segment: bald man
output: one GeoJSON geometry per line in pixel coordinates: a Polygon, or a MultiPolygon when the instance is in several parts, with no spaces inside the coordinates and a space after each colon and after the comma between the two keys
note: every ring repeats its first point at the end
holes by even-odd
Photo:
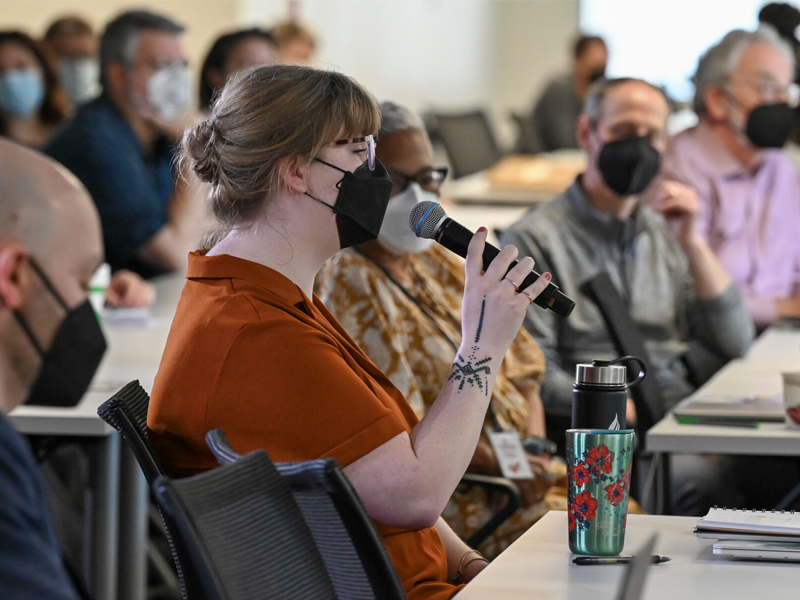
{"type": "Polygon", "coordinates": [[[55,162],[34,151],[0,139],[0,598],[7,600],[71,600],[78,597],[65,570],[48,511],[44,487],[33,456],[25,439],[14,429],[4,415],[26,401],[42,404],[74,405],[84,395],[105,351],[105,340],[87,299],[89,280],[104,258],[99,217],[89,196],[77,179],[55,162]]]}

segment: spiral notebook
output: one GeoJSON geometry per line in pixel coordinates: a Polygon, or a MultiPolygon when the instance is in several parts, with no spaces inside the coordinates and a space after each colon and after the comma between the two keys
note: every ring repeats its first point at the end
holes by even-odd
{"type": "Polygon", "coordinates": [[[800,537],[800,514],[793,511],[757,511],[753,510],[716,508],[711,509],[706,516],[698,520],[696,526],[698,531],[741,532],[775,535],[800,537]]]}

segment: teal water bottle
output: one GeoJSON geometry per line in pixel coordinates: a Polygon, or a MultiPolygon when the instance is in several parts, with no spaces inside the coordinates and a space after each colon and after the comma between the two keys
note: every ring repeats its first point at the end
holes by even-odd
{"type": "Polygon", "coordinates": [[[634,444],[634,430],[569,429],[566,434],[568,477],[568,532],[570,549],[574,554],[607,556],[615,556],[621,554],[624,544],[634,444]]]}

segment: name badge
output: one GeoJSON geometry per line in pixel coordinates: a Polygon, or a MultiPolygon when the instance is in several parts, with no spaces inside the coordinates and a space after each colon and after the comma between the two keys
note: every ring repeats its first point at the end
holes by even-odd
{"type": "Polygon", "coordinates": [[[504,477],[511,479],[533,479],[533,474],[527,456],[522,446],[518,433],[513,431],[507,432],[499,432],[493,431],[487,428],[486,432],[497,459],[500,468],[504,477]]]}

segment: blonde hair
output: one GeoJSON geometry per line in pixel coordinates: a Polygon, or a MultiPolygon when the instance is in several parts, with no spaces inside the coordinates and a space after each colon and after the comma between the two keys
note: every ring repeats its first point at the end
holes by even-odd
{"type": "Polygon", "coordinates": [[[288,21],[286,22],[277,24],[272,28],[270,32],[275,39],[279,48],[294,40],[300,40],[309,44],[312,48],[316,48],[316,34],[310,27],[303,25],[295,21],[288,21]]]}
{"type": "Polygon", "coordinates": [[[280,189],[280,161],[312,161],[325,146],[341,139],[376,133],[380,125],[380,114],[375,98],[352,78],[336,72],[298,66],[270,65],[243,70],[233,76],[214,103],[210,118],[185,133],[181,147],[181,169],[190,169],[211,186],[208,201],[210,210],[221,226],[205,243],[211,246],[235,226],[261,210],[280,189]]]}

